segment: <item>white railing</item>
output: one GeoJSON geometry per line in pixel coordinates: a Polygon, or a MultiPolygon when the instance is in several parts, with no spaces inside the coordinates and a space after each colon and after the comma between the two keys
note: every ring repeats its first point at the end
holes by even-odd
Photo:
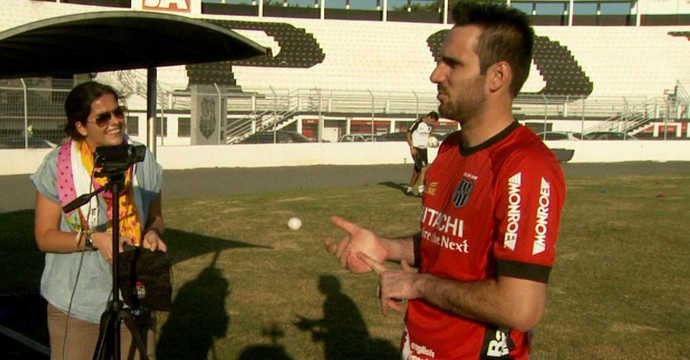
{"type": "MultiPolygon", "coordinates": [[[[244,89],[240,92],[213,93],[226,101],[228,118],[223,122],[227,140],[237,139],[270,126],[283,127],[301,115],[315,116],[345,121],[349,118],[370,118],[376,121],[387,121],[391,119],[410,121],[429,111],[437,109],[436,93],[416,92],[349,91],[330,89],[279,89],[269,88],[244,89]]],[[[683,82],[679,81],[672,93],[649,96],[610,96],[588,97],[522,94],[514,101],[514,111],[517,117],[526,121],[556,122],[569,120],[596,121],[602,122],[601,128],[633,129],[645,121],[668,122],[681,121],[685,122],[689,119],[688,110],[689,97],[683,82]]],[[[33,134],[54,141],[63,137],[64,117],[62,102],[68,90],[35,87],[29,86],[0,86],[0,138],[33,134]]],[[[158,93],[163,94],[158,106],[161,116],[174,113],[190,117],[191,92],[172,92],[161,89],[158,93]]],[[[127,104],[133,113],[145,113],[145,101],[135,100],[127,104]]],[[[140,124],[141,133],[147,132],[140,124]]]]}

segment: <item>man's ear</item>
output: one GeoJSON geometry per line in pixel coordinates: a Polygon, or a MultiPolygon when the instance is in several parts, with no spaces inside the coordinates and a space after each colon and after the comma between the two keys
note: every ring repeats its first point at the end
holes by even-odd
{"type": "Polygon", "coordinates": [[[487,84],[491,92],[496,92],[503,88],[509,91],[510,84],[513,76],[511,67],[508,63],[504,61],[500,61],[489,68],[488,73],[487,84]]]}

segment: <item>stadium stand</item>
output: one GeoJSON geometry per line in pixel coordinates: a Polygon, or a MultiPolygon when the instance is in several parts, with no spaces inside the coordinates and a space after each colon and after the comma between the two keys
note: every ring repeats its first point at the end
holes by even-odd
{"type": "MultiPolygon", "coordinates": [[[[434,91],[428,79],[445,30],[449,25],[424,23],[244,17],[238,16],[206,15],[208,21],[244,34],[255,33],[272,42],[273,57],[248,59],[230,64],[222,63],[188,66],[185,80],[178,69],[162,69],[160,78],[176,85],[204,82],[214,82],[247,88],[308,88],[381,91],[434,91]]],[[[647,26],[640,27],[622,26],[536,26],[537,42],[535,48],[535,68],[530,77],[544,79],[543,87],[523,89],[525,93],[602,96],[627,94],[657,96],[673,86],[680,79],[690,78],[690,68],[685,63],[690,53],[689,27],[647,26]]],[[[102,7],[21,0],[11,0],[0,3],[0,31],[44,18],[80,12],[102,10],[102,7]]]]}
{"type": "MultiPolygon", "coordinates": [[[[447,25],[391,22],[266,18],[215,16],[208,16],[210,22],[244,33],[255,32],[272,41],[273,57],[251,59],[228,64],[222,63],[187,66],[187,79],[181,78],[180,69],[162,69],[160,78],[175,85],[213,82],[246,88],[308,88],[381,91],[434,91],[428,80],[447,25]]],[[[525,93],[608,96],[628,94],[658,96],[680,79],[690,78],[690,68],[684,64],[690,52],[687,36],[690,30],[674,27],[536,26],[537,42],[535,48],[535,68],[530,77],[546,79],[542,88],[524,89],[525,93]]],[[[3,2],[2,30],[42,18],[86,11],[97,11],[99,7],[48,3],[30,7],[32,11],[22,11],[21,6],[29,6],[29,1],[3,2]]]]}
{"type": "MultiPolygon", "coordinates": [[[[304,42],[310,47],[302,47],[300,52],[296,52],[290,43],[282,44],[278,41],[280,55],[273,59],[253,60],[235,63],[230,69],[239,85],[249,89],[269,86],[276,88],[310,88],[352,90],[433,92],[434,88],[428,79],[447,26],[431,24],[344,22],[345,21],[293,19],[290,25],[301,30],[303,35],[313,34],[314,42],[304,42]],[[270,82],[266,82],[268,72],[272,73],[270,82]],[[416,71],[401,71],[404,69],[419,69],[416,71]]],[[[529,84],[536,84],[522,92],[548,95],[609,96],[635,95],[658,96],[671,87],[680,79],[690,78],[690,69],[684,61],[690,54],[690,45],[685,38],[677,36],[669,28],[633,27],[618,28],[606,27],[537,27],[534,66],[529,84]]],[[[218,20],[218,24],[232,28],[239,22],[218,20]]],[[[270,27],[262,29],[257,26],[253,30],[261,29],[269,36],[270,27]]]]}
{"type": "Polygon", "coordinates": [[[594,86],[592,96],[620,96],[625,95],[660,96],[666,89],[673,88],[678,80],[690,78],[690,68],[685,60],[690,54],[690,45],[685,39],[669,35],[673,28],[663,27],[576,27],[572,28],[556,27],[538,27],[537,34],[559,42],[570,50],[594,86]]]}
{"type": "Polygon", "coordinates": [[[544,78],[548,78],[546,86],[540,93],[547,95],[579,95],[586,96],[592,93],[593,86],[576,61],[569,50],[558,43],[550,41],[547,37],[537,36],[535,40],[534,55],[534,62],[539,72],[544,78]]]}
{"type": "MultiPolygon", "coordinates": [[[[236,110],[254,105],[248,97],[268,99],[276,94],[285,94],[281,101],[294,108],[281,110],[292,116],[298,116],[308,109],[320,109],[321,97],[329,94],[327,113],[332,116],[339,111],[350,112],[341,116],[361,116],[375,111],[384,116],[414,116],[435,104],[435,86],[429,80],[445,34],[450,25],[429,22],[357,21],[311,18],[223,15],[218,12],[198,16],[212,23],[230,29],[270,49],[270,55],[239,61],[158,68],[159,97],[162,104],[173,105],[168,111],[184,111],[189,109],[189,88],[194,85],[215,85],[229,96],[237,98],[230,108],[236,110]],[[296,95],[307,99],[291,100],[296,95]]],[[[554,112],[565,117],[581,117],[577,109],[601,107],[604,119],[629,107],[634,102],[651,107],[643,111],[659,113],[669,91],[677,88],[679,81],[690,78],[690,26],[553,26],[537,25],[533,68],[519,98],[530,100],[517,105],[517,114],[525,118],[533,118],[532,109],[542,111],[553,103],[558,105],[554,112]],[[613,105],[601,105],[602,99],[616,99],[613,105]]],[[[0,5],[0,31],[44,18],[81,12],[103,10],[103,7],[27,0],[4,0],[0,5]]],[[[98,74],[97,79],[115,84],[133,95],[129,106],[144,108],[145,69],[98,74]]]]}

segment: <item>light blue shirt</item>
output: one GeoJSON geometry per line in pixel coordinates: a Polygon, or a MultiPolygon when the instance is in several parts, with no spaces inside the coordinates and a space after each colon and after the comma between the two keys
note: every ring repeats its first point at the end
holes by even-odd
{"type": "MultiPolygon", "coordinates": [[[[60,253],[46,253],[44,269],[41,279],[41,294],[47,301],[58,309],[79,319],[99,324],[101,316],[108,308],[108,302],[112,296],[112,265],[108,263],[97,250],[64,254],[60,253]]],[[[135,195],[135,204],[139,214],[143,232],[151,202],[160,195],[162,180],[162,168],[156,161],[152,154],[147,150],[144,161],[135,165],[135,174],[137,181],[135,195]]],[[[31,179],[36,190],[48,199],[60,205],[57,188],[57,173],[58,147],[49,153],[31,179]]],[[[92,230],[97,232],[106,230],[107,199],[98,195],[99,216],[97,224],[92,230]]],[[[63,212],[60,223],[60,231],[75,232],[68,223],[63,212]]]]}

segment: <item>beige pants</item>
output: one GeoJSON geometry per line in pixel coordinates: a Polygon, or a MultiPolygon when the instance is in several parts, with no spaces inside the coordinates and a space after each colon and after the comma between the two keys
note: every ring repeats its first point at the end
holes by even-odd
{"type": "MultiPolygon", "coordinates": [[[[66,328],[67,314],[48,304],[47,310],[51,352],[51,360],[93,360],[100,332],[99,324],[95,324],[78,319],[70,317],[66,328]]],[[[132,333],[125,324],[121,322],[120,331],[121,359],[136,360],[140,359],[139,352],[132,340],[132,333]]],[[[146,349],[149,359],[155,360],[155,315],[153,313],[150,326],[146,333],[146,349]]]]}

